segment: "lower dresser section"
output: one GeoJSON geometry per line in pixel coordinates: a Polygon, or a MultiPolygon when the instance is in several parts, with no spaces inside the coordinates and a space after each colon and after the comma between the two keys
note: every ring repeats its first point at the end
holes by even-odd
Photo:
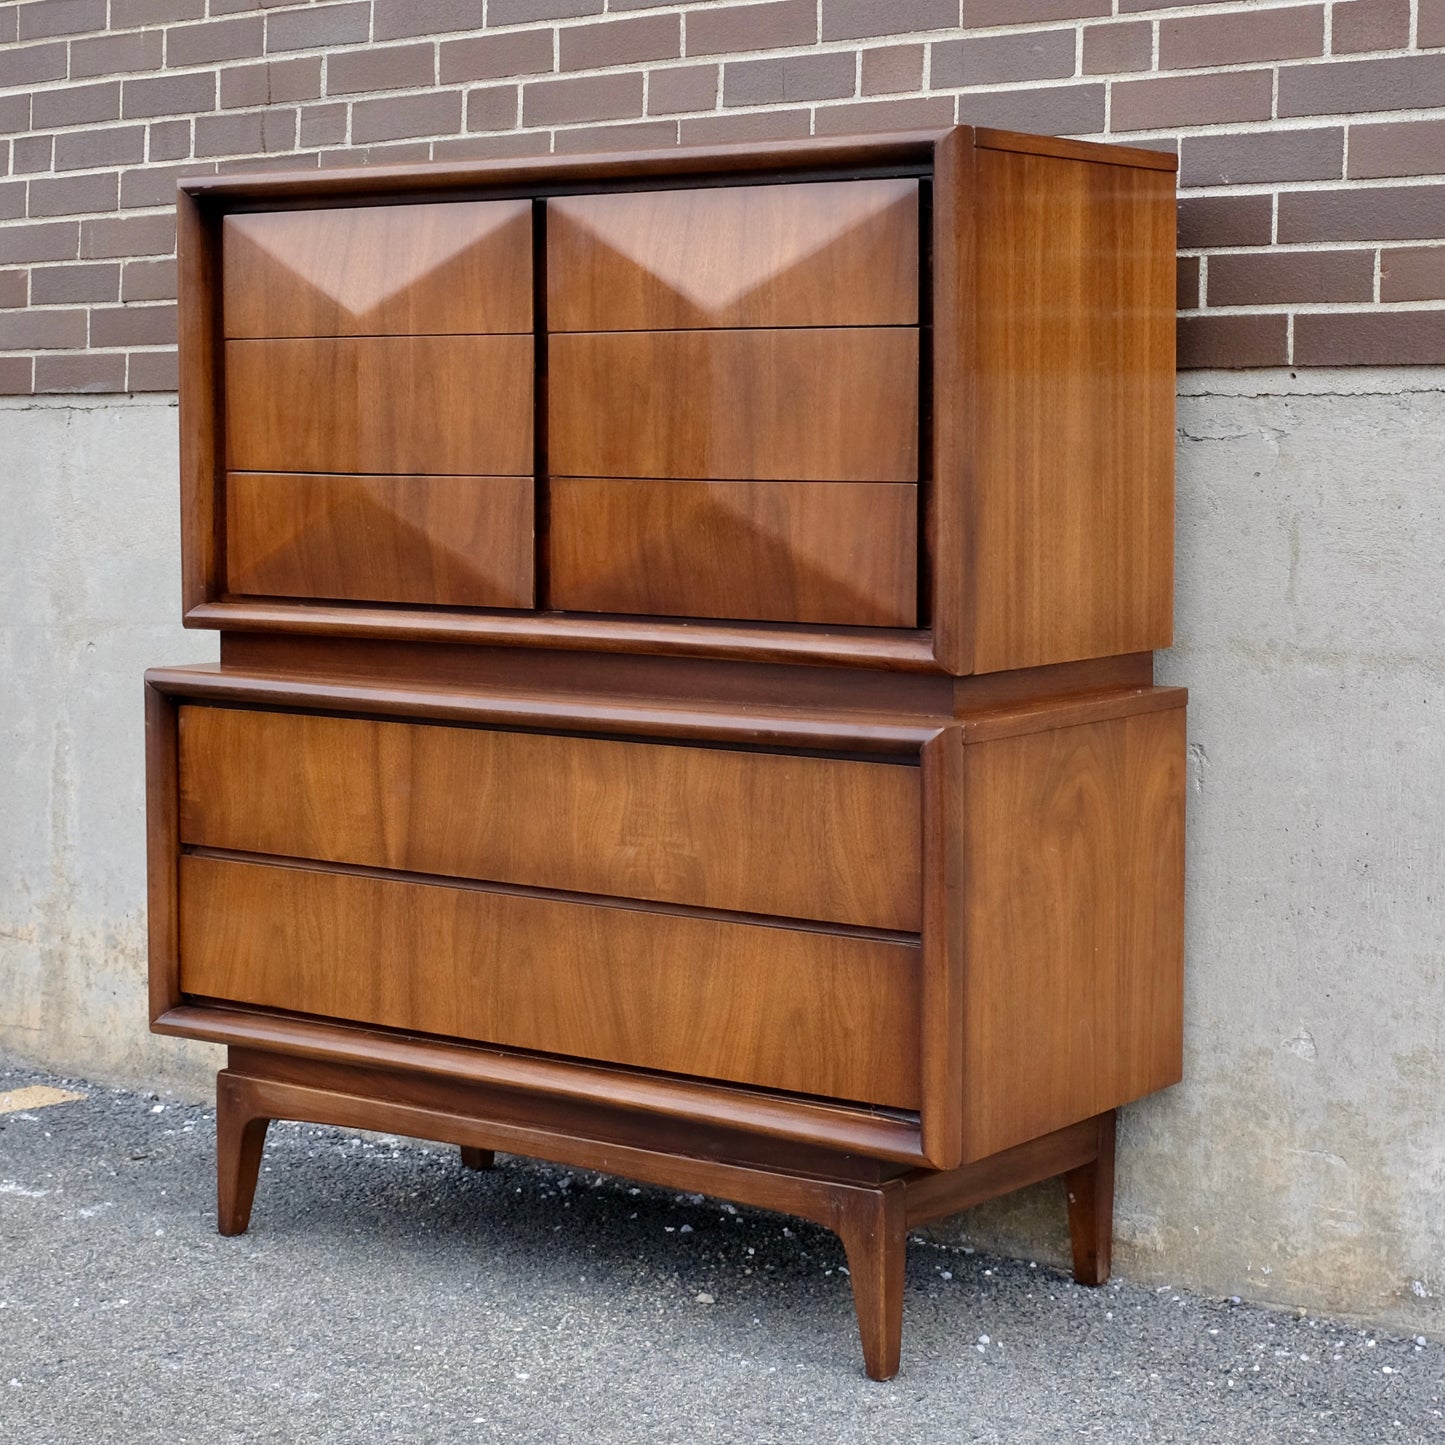
{"type": "Polygon", "coordinates": [[[180,862],[180,985],[184,993],[375,1025],[905,1109],[918,1108],[918,945],[889,937],[765,924],[461,884],[188,854],[180,862]]]}

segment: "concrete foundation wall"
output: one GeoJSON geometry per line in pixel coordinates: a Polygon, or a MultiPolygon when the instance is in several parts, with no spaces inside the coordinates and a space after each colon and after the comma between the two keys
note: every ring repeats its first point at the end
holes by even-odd
{"type": "MultiPolygon", "coordinates": [[[[1180,392],[1177,646],[1160,658],[1160,679],[1191,687],[1186,1083],[1127,1111],[1121,1135],[1117,1268],[1132,1276],[1445,1334],[1445,490],[1445,370],[1188,373],[1180,392]]],[[[178,627],[175,404],[162,397],[19,401],[0,408],[0,484],[7,535],[0,602],[0,1049],[62,1071],[201,1094],[220,1051],[149,1037],[145,1022],[141,673],[146,664],[214,658],[215,638],[178,627]]],[[[1057,1188],[1041,1188],[955,1220],[940,1233],[1051,1260],[1063,1252],[1057,1188]]]]}

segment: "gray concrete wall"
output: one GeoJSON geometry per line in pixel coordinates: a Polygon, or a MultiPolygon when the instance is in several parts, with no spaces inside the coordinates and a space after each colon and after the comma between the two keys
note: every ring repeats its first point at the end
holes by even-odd
{"type": "MultiPolygon", "coordinates": [[[[1127,1111],[1121,1138],[1117,1266],[1133,1277],[1445,1333],[1445,609],[1445,371],[1187,373],[1180,394],[1177,646],[1160,660],[1162,679],[1191,686],[1186,1083],[1127,1111]]],[[[178,628],[175,409],[166,400],[68,399],[0,407],[0,476],[9,539],[0,596],[0,1047],[67,1072],[202,1092],[217,1054],[145,1033],[140,675],[144,665],[214,657],[215,639],[178,628]]],[[[943,1233],[1042,1258],[1059,1258],[1064,1244],[1056,1189],[1039,1189],[963,1217],[943,1233]]]]}

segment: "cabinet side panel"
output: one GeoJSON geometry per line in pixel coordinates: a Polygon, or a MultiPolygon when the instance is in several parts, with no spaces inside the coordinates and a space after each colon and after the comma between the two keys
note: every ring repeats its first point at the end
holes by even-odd
{"type": "Polygon", "coordinates": [[[194,197],[180,191],[177,201],[179,428],[182,555],[182,603],[184,613],[215,596],[220,589],[218,527],[222,522],[216,504],[220,442],[215,294],[217,282],[215,235],[194,197]]]}
{"type": "Polygon", "coordinates": [[[1175,222],[1173,177],[1169,172],[985,150],[977,155],[977,411],[974,563],[975,671],[984,672],[1160,648],[1172,640],[1175,222]]]}
{"type": "Polygon", "coordinates": [[[965,749],[963,797],[966,858],[964,1052],[965,1158],[979,1158],[1128,1102],[1180,1079],[1182,1061],[1183,858],[1185,711],[1179,708],[980,743],[965,749]]]}

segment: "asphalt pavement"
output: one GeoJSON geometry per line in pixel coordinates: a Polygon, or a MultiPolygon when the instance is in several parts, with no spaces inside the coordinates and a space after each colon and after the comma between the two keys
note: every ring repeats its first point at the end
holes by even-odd
{"type": "Polygon", "coordinates": [[[9,1445],[227,1445],[254,1442],[778,1442],[1102,1443],[1445,1443],[1445,1345],[1117,1280],[1091,1291],[1048,1268],[915,1240],[909,1246],[902,1373],[884,1385],[863,1377],[841,1248],[829,1233],[796,1220],[501,1155],[494,1172],[470,1173],[450,1147],[303,1125],[273,1124],[250,1233],[226,1240],[214,1232],[213,1113],[169,1099],[56,1078],[0,1062],[0,1440],[9,1445]]]}

